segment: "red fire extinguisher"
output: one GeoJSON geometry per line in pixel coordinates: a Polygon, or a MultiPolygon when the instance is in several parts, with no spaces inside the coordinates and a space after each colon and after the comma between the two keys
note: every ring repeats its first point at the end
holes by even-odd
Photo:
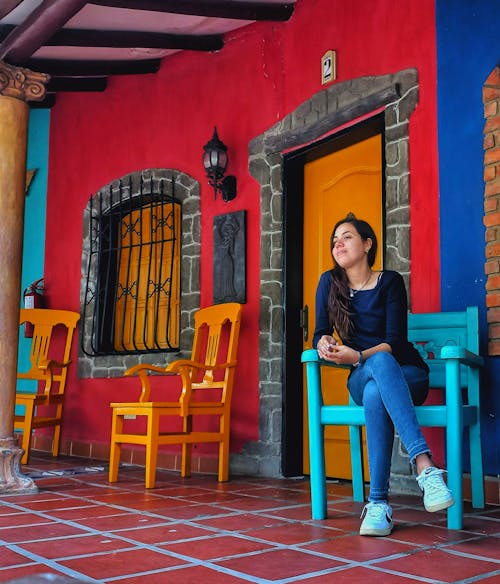
{"type": "MultiPolygon", "coordinates": [[[[24,308],[30,309],[35,308],[43,308],[44,303],[43,300],[43,292],[44,288],[43,283],[43,278],[40,279],[32,283],[25,289],[23,294],[24,300],[24,308]]],[[[33,325],[27,321],[24,326],[24,337],[28,338],[32,338],[34,329],[33,325]]]]}

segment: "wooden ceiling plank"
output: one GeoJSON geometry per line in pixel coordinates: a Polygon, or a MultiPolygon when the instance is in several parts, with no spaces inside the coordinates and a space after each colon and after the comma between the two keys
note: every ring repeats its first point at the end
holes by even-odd
{"type": "Polygon", "coordinates": [[[232,19],[253,20],[286,21],[292,16],[294,7],[293,3],[285,3],[281,4],[247,0],[235,2],[228,0],[182,0],[182,3],[178,0],[89,0],[88,4],[126,9],[160,12],[232,19]]]}
{"type": "Polygon", "coordinates": [[[0,45],[0,59],[14,65],[24,65],[33,54],[71,18],[87,4],[87,0],[43,0],[43,2],[33,10],[23,23],[17,26],[0,45]]]}

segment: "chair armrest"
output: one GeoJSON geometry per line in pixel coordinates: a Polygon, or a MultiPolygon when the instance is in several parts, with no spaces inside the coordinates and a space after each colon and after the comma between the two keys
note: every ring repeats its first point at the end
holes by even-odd
{"type": "Polygon", "coordinates": [[[150,364],[138,364],[125,371],[124,376],[131,376],[137,374],[141,383],[141,393],[138,400],[141,403],[150,401],[149,400],[151,389],[149,378],[149,372],[155,372],[165,374],[169,374],[164,367],[161,367],[150,364]]]}
{"type": "Polygon", "coordinates": [[[177,374],[181,372],[182,370],[187,369],[191,369],[202,370],[208,368],[205,364],[189,360],[190,359],[181,359],[172,362],[166,367],[166,371],[177,374]]]}
{"type": "Polygon", "coordinates": [[[44,384],[42,391],[35,392],[40,395],[42,394],[49,395],[51,392],[54,376],[53,368],[59,368],[63,365],[67,366],[70,362],[66,364],[61,364],[52,360],[43,360],[38,363],[38,367],[33,367],[27,372],[17,373],[17,379],[26,379],[40,382],[44,384]]]}
{"type": "Polygon", "coordinates": [[[213,365],[209,365],[185,359],[174,361],[169,364],[165,370],[168,373],[177,373],[186,368],[198,370],[208,371],[212,371],[223,370],[228,368],[232,368],[236,367],[237,363],[236,361],[224,363],[213,365]]]}
{"type": "Polygon", "coordinates": [[[126,370],[124,374],[126,376],[130,376],[141,373],[146,373],[150,371],[155,372],[166,374],[166,368],[157,366],[150,364],[138,364],[126,370]]]}
{"type": "Polygon", "coordinates": [[[476,368],[484,366],[484,359],[480,356],[468,350],[463,347],[457,346],[444,346],[441,350],[441,358],[445,360],[450,359],[454,359],[465,365],[476,368]]]}
{"type": "Polygon", "coordinates": [[[57,368],[61,369],[66,368],[70,365],[72,361],[71,360],[66,362],[61,362],[53,360],[47,360],[39,363],[39,368],[43,370],[57,368]]]}
{"type": "Polygon", "coordinates": [[[182,359],[171,362],[167,367],[161,367],[149,364],[139,364],[132,367],[125,371],[125,376],[131,376],[137,374],[140,380],[142,389],[138,401],[141,403],[150,401],[151,387],[149,379],[149,372],[155,372],[164,375],[180,375],[182,382],[182,390],[179,399],[182,415],[187,415],[187,410],[192,390],[191,375],[193,370],[208,371],[222,370],[227,368],[236,366],[236,361],[212,366],[185,359],[182,359]]]}
{"type": "Polygon", "coordinates": [[[30,392],[16,391],[15,397],[16,399],[16,405],[22,405],[23,403],[36,401],[35,400],[39,397],[39,394],[32,392],[30,392]]]}
{"type": "Polygon", "coordinates": [[[302,352],[301,360],[303,363],[312,362],[319,362],[320,360],[318,353],[316,349],[307,349],[302,352]]]}

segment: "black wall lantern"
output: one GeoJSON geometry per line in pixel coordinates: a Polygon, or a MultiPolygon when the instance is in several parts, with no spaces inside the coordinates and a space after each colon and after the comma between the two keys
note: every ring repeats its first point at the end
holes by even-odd
{"type": "Polygon", "coordinates": [[[227,167],[228,161],[227,146],[219,139],[216,128],[214,126],[214,132],[211,140],[204,145],[203,163],[208,179],[209,184],[214,187],[214,199],[217,195],[217,190],[221,193],[223,200],[227,202],[235,198],[236,194],[236,176],[223,176],[227,167]]]}

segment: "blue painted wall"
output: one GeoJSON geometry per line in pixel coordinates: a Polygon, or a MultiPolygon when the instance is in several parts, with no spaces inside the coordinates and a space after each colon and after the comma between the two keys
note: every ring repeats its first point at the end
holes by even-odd
{"type": "MultiPolygon", "coordinates": [[[[480,309],[482,354],[487,355],[487,335],[485,294],[485,231],[483,223],[484,182],[483,177],[483,113],[482,90],[484,83],[500,59],[500,2],[496,0],[437,0],[436,7],[437,30],[438,109],[438,128],[440,195],[441,310],[463,309],[466,305],[477,305],[480,309]]],[[[500,357],[488,358],[482,386],[483,411],[482,418],[485,473],[493,475],[500,475],[500,434],[498,418],[500,414],[500,357]]]]}
{"type": "MultiPolygon", "coordinates": [[[[27,169],[36,169],[36,173],[31,183],[25,202],[25,223],[23,249],[22,281],[21,292],[31,283],[44,276],[44,257],[46,206],[48,163],[48,147],[50,116],[50,110],[40,109],[30,110],[28,134],[27,169]]],[[[30,341],[21,335],[19,346],[19,367],[24,371],[28,366],[29,358],[30,341]]]]}

